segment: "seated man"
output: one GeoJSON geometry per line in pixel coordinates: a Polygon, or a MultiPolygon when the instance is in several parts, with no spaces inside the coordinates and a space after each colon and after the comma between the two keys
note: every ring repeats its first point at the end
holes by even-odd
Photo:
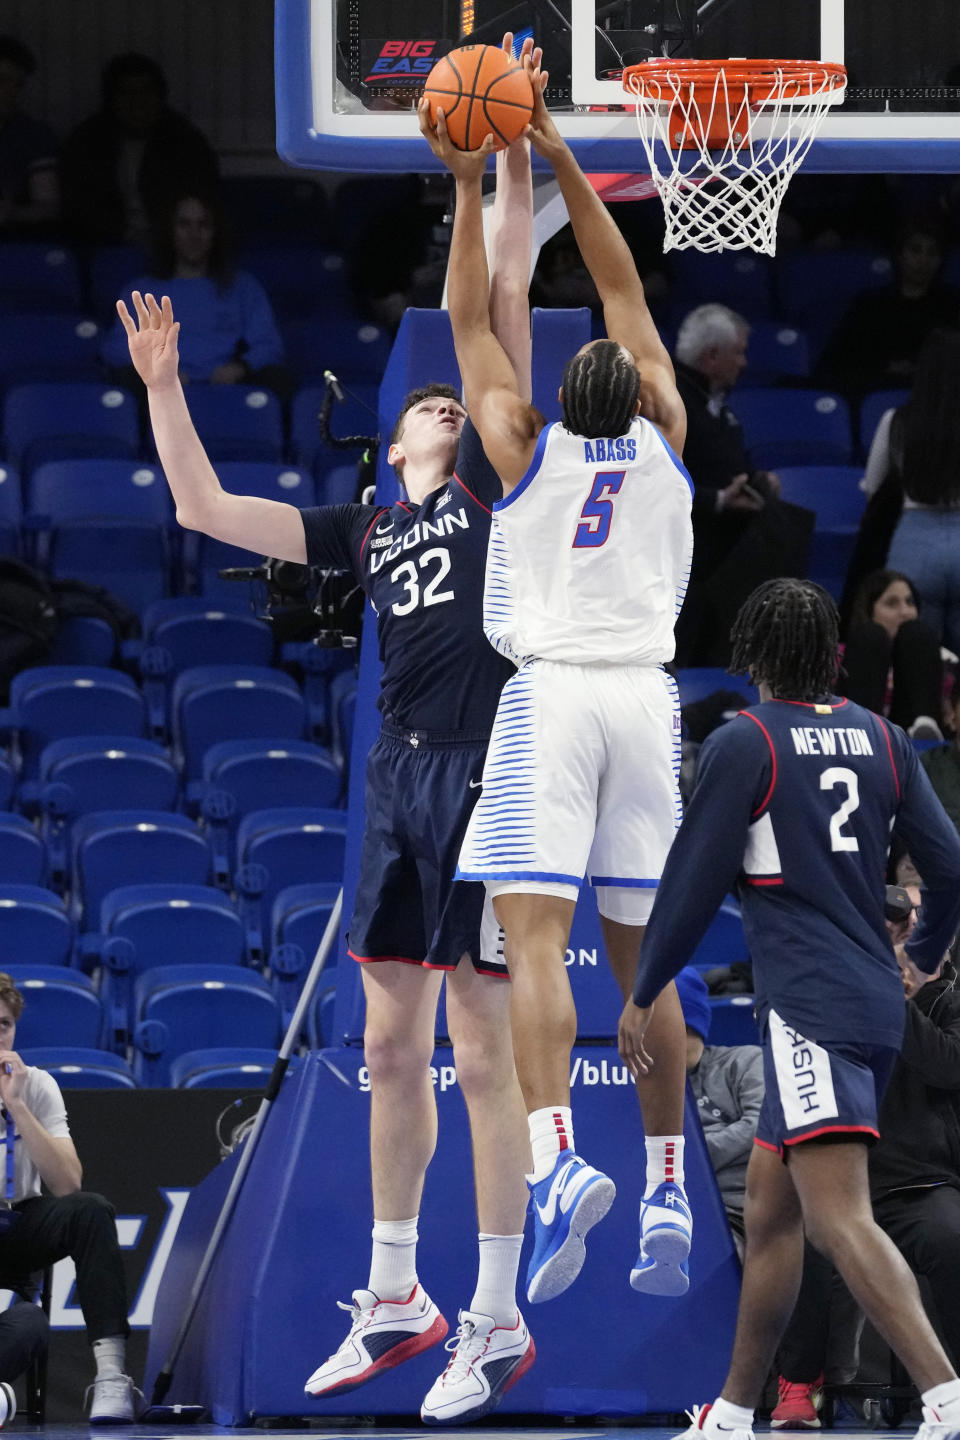
{"type": "Polygon", "coordinates": [[[707,1046],[711,1015],[707,985],[697,971],[689,967],[680,972],[676,982],[687,1033],[687,1078],[698,1106],[698,1114],[738,1254],[743,1259],[746,1174],[764,1094],[762,1051],[758,1045],[707,1046]]]}
{"type": "Polygon", "coordinates": [[[112,1207],[99,1195],[81,1191],[82,1168],[69,1132],[63,1097],[52,1075],[24,1063],[14,1049],[16,1028],[25,1001],[8,974],[0,973],[0,1101],[2,1107],[5,1189],[0,1205],[0,1287],[29,1295],[32,1275],[68,1255],[75,1261],[77,1292],[97,1366],[92,1387],[91,1424],[129,1423],[135,1419],[134,1385],[125,1372],[125,1343],[128,1332],[126,1287],[112,1207]],[[41,1195],[41,1182],[50,1193],[41,1195]]]}

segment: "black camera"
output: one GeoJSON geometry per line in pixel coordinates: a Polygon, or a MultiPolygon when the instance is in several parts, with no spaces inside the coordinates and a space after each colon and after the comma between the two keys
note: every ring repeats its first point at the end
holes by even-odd
{"type": "Polygon", "coordinates": [[[887,885],[885,891],[884,916],[887,921],[893,923],[901,923],[908,919],[915,907],[907,891],[902,887],[894,885],[887,885]]]}
{"type": "Polygon", "coordinates": [[[252,607],[256,615],[271,625],[280,643],[309,642],[320,648],[355,648],[359,642],[364,602],[363,592],[350,572],[322,569],[289,561],[267,558],[257,567],[231,567],[218,572],[222,579],[252,582],[252,607]]]}

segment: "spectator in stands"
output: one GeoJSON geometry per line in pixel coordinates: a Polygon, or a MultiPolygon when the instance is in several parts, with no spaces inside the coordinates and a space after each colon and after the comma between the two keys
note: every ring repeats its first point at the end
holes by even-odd
{"type": "Polygon", "coordinates": [[[77,240],[91,243],[146,242],[152,221],[164,211],[174,194],[214,192],[218,181],[218,161],[207,139],[192,123],[167,105],[167,81],[158,63],[143,54],[132,53],[115,56],[107,63],[101,78],[102,108],[82,122],[65,141],[61,161],[64,219],[77,240]]]}
{"type": "Polygon", "coordinates": [[[919,617],[920,601],[914,581],[900,571],[883,568],[866,577],[856,594],[846,635],[842,669],[838,684],[840,693],[908,730],[914,738],[943,738],[939,724],[942,708],[943,668],[939,645],[929,626],[919,617]]]}
{"type": "MultiPolygon", "coordinates": [[[[269,300],[260,282],[247,272],[235,268],[222,217],[215,202],[190,193],[174,200],[158,224],[153,235],[154,262],[151,272],[131,280],[123,289],[129,307],[131,291],[169,294],[184,326],[180,342],[181,379],[224,385],[242,383],[268,386],[286,395],[290,389],[290,377],[284,363],[283,347],[269,300]]],[[[104,340],[103,357],[121,379],[139,391],[142,385],[131,366],[125,332],[118,318],[104,340]]]]}
{"type": "Polygon", "coordinates": [[[737,1250],[742,1260],[744,1241],[744,1212],[747,1164],[752,1150],[757,1121],[764,1096],[762,1052],[759,1046],[707,1046],[712,1013],[706,983],[698,972],[690,967],[681,971],[676,981],[687,1033],[687,1076],[697,1107],[708,1150],[737,1250]]]}
{"type": "MultiPolygon", "coordinates": [[[[960,1293],[956,1281],[960,1268],[960,995],[956,991],[957,970],[948,956],[932,977],[917,971],[898,948],[908,1005],[903,1045],[880,1112],[881,1141],[870,1152],[869,1171],[872,1198],[876,1220],[898,1246],[914,1272],[926,1278],[934,1302],[940,1337],[953,1360],[960,1359],[960,1293]]],[[[915,908],[897,934],[901,945],[911,931],[921,897],[919,887],[909,892],[915,908]]]]}
{"type": "Polygon", "coordinates": [[[82,1168],[70,1134],[62,1096],[52,1075],[24,1063],[14,1048],[17,1024],[25,1002],[9,975],[0,973],[0,1101],[3,1107],[4,1142],[7,1157],[5,1196],[0,1209],[0,1287],[28,1295],[34,1274],[68,1255],[75,1261],[77,1292],[96,1362],[96,1376],[92,1385],[91,1418],[92,1423],[129,1423],[135,1419],[134,1384],[125,1373],[125,1344],[128,1333],[126,1285],[112,1206],[98,1194],[81,1191],[82,1168]]]}
{"type": "Polygon", "coordinates": [[[677,384],[689,419],[683,461],[694,483],[693,513],[694,554],[688,594],[677,629],[677,663],[681,665],[725,664],[729,656],[729,630],[740,605],[758,584],[781,575],[804,575],[813,514],[779,501],[780,482],[774,473],[756,470],[751,463],[743,431],[726,398],[745,366],[749,326],[739,315],[721,304],[703,304],[689,313],[681,324],[675,350],[677,384]]]}
{"type": "Polygon", "coordinates": [[[20,107],[20,95],[27,81],[37,68],[36,59],[28,47],[13,35],[0,35],[0,234],[8,238],[29,237],[52,227],[60,216],[60,194],[57,167],[57,141],[49,127],[25,113],[20,107]]]}
{"type": "Polygon", "coordinates": [[[960,293],[940,280],[945,253],[944,237],[937,221],[914,218],[903,229],[895,256],[895,279],[889,286],[867,289],[853,299],[826,348],[817,369],[819,382],[848,394],[861,395],[873,390],[911,385],[924,342],[935,328],[960,324],[960,293]]]}
{"type": "Polygon", "coordinates": [[[947,702],[948,718],[954,737],[951,743],[926,750],[920,755],[920,760],[939,799],[956,827],[960,832],[960,674],[954,677],[950,694],[947,702]]]}

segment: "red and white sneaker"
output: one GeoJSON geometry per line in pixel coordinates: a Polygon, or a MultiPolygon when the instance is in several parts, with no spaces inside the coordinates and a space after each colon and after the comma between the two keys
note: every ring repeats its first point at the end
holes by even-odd
{"type": "Polygon", "coordinates": [[[306,1393],[316,1397],[325,1397],[347,1393],[441,1341],[448,1333],[448,1323],[418,1283],[405,1302],[382,1301],[370,1290],[353,1291],[352,1304],[337,1302],[340,1308],[349,1312],[352,1318],[350,1331],[337,1351],[310,1376],[304,1387],[306,1393]]]}
{"type": "Polygon", "coordinates": [[[519,1311],[516,1325],[512,1328],[498,1327],[490,1316],[463,1310],[459,1312],[459,1326],[456,1336],[447,1342],[446,1349],[452,1351],[452,1358],[427,1395],[422,1405],[421,1416],[424,1423],[437,1425],[458,1424],[480,1419],[496,1407],[502,1397],[531,1367],[536,1357],[534,1342],[519,1311]]]}
{"type": "Polygon", "coordinates": [[[792,1382],[779,1375],[778,1380],[778,1403],[771,1414],[771,1428],[820,1428],[821,1424],[818,1413],[819,1406],[822,1401],[822,1376],[812,1382],[792,1382]]]}
{"type": "Polygon", "coordinates": [[[687,1413],[692,1423],[683,1433],[673,1440],[755,1440],[753,1429],[743,1427],[729,1427],[720,1425],[713,1416],[713,1404],[709,1404],[702,1406],[695,1406],[687,1413]]]}
{"type": "Polygon", "coordinates": [[[960,1428],[957,1424],[941,1420],[937,1411],[925,1405],[922,1409],[923,1422],[918,1430],[914,1440],[960,1440],[960,1428]]]}

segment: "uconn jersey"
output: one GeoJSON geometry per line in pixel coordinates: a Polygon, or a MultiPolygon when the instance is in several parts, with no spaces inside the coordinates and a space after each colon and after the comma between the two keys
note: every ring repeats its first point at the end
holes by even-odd
{"type": "Polygon", "coordinates": [[[902,1037],[905,998],[883,917],[885,877],[891,833],[896,826],[924,880],[922,917],[906,949],[921,969],[934,970],[960,924],[960,839],[935,796],[907,737],[899,728],[848,701],[835,699],[820,705],[775,700],[755,706],[714,732],[702,747],[694,792],[668,861],[643,948],[635,1000],[647,1005],[692,953],[728,889],[737,889],[753,968],[762,1034],[769,1015],[798,1035],[828,1044],[845,1041],[898,1048],[902,1037]]]}
{"type": "Polygon", "coordinates": [[[692,555],[691,480],[659,432],[648,420],[637,417],[625,435],[603,440],[576,436],[557,423],[542,429],[529,471],[509,495],[495,504],[487,566],[484,626],[493,645],[520,665],[533,657],[582,664],[660,665],[674,655],[674,627],[685,593],[692,555]]]}

